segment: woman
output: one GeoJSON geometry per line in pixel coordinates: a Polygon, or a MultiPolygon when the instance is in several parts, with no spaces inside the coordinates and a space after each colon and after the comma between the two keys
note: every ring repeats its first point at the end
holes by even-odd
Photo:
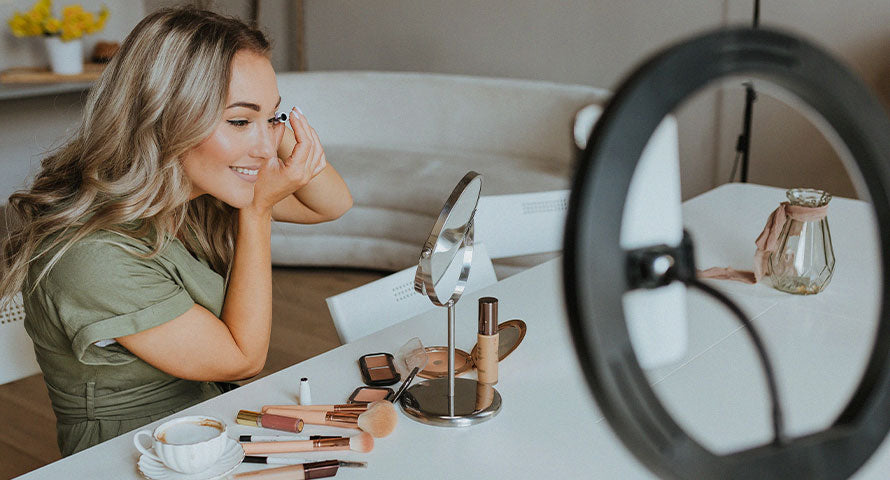
{"type": "Polygon", "coordinates": [[[291,110],[288,130],[277,115],[280,99],[274,72],[267,56],[269,44],[261,33],[237,21],[199,10],[160,10],[138,23],[87,98],[81,127],[68,144],[44,160],[31,189],[12,195],[10,205],[22,222],[3,243],[5,275],[0,282],[0,299],[23,290],[27,331],[32,338],[57,418],[58,443],[66,456],[219,394],[223,383],[256,375],[264,365],[269,343],[272,306],[270,246],[271,220],[313,224],[337,218],[352,206],[347,186],[326,160],[317,135],[297,109],[291,110]]]}

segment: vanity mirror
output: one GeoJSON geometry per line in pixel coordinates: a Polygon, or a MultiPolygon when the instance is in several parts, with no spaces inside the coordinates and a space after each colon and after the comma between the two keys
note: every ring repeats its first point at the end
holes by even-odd
{"type": "Polygon", "coordinates": [[[455,304],[461,296],[467,284],[473,252],[473,218],[481,192],[482,178],[480,174],[470,171],[462,178],[446,201],[422,249],[415,279],[415,290],[429,297],[433,304],[447,308],[448,328],[448,341],[447,352],[448,375],[418,383],[409,388],[401,398],[401,405],[408,415],[423,423],[445,426],[467,426],[492,418],[500,409],[501,397],[494,388],[487,389],[489,401],[484,402],[477,408],[477,391],[480,384],[475,379],[455,378],[455,304]]]}

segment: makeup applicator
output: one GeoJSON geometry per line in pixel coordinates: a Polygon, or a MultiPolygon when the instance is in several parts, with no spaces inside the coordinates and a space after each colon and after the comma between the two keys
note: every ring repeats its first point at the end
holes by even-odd
{"type": "Polygon", "coordinates": [[[364,462],[358,462],[334,460],[294,464],[287,466],[236,474],[233,478],[238,479],[243,478],[259,480],[301,480],[334,477],[338,469],[344,467],[351,467],[364,468],[368,465],[364,462]]]}
{"type": "Polygon", "coordinates": [[[309,411],[320,411],[343,412],[354,412],[361,413],[367,410],[368,404],[364,403],[358,404],[344,404],[322,405],[267,405],[262,407],[262,412],[266,414],[268,409],[309,411]]]}
{"type": "Polygon", "coordinates": [[[265,413],[303,419],[305,424],[324,425],[360,429],[378,438],[385,437],[393,431],[397,423],[398,417],[394,405],[388,401],[382,400],[370,403],[365,411],[322,411],[301,409],[301,406],[289,406],[282,408],[269,406],[263,408],[265,413]]]}
{"type": "Polygon", "coordinates": [[[368,433],[364,432],[351,437],[310,440],[283,441],[273,442],[253,442],[240,444],[246,454],[251,455],[280,453],[287,453],[317,451],[327,451],[350,450],[365,453],[370,452],[374,445],[374,438],[368,433]]]}

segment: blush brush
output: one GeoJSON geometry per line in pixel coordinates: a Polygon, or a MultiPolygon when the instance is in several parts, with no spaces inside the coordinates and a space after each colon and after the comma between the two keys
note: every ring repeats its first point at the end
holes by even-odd
{"type": "Polygon", "coordinates": [[[290,406],[282,407],[269,406],[262,408],[266,413],[303,419],[305,424],[334,426],[348,428],[356,428],[368,433],[377,438],[385,437],[393,431],[398,421],[398,417],[394,405],[388,401],[383,400],[370,403],[364,411],[321,411],[313,409],[303,409],[299,406],[290,406]]]}

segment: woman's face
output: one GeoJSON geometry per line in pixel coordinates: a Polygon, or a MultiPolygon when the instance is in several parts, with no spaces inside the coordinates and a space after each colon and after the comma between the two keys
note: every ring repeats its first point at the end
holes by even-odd
{"type": "Polygon", "coordinates": [[[228,95],[222,117],[213,132],[201,143],[186,154],[183,160],[184,170],[192,185],[191,199],[207,193],[235,208],[244,208],[251,203],[258,170],[270,159],[276,157],[283,128],[270,121],[279,105],[280,99],[274,71],[267,57],[243,50],[234,56],[228,95]]]}

